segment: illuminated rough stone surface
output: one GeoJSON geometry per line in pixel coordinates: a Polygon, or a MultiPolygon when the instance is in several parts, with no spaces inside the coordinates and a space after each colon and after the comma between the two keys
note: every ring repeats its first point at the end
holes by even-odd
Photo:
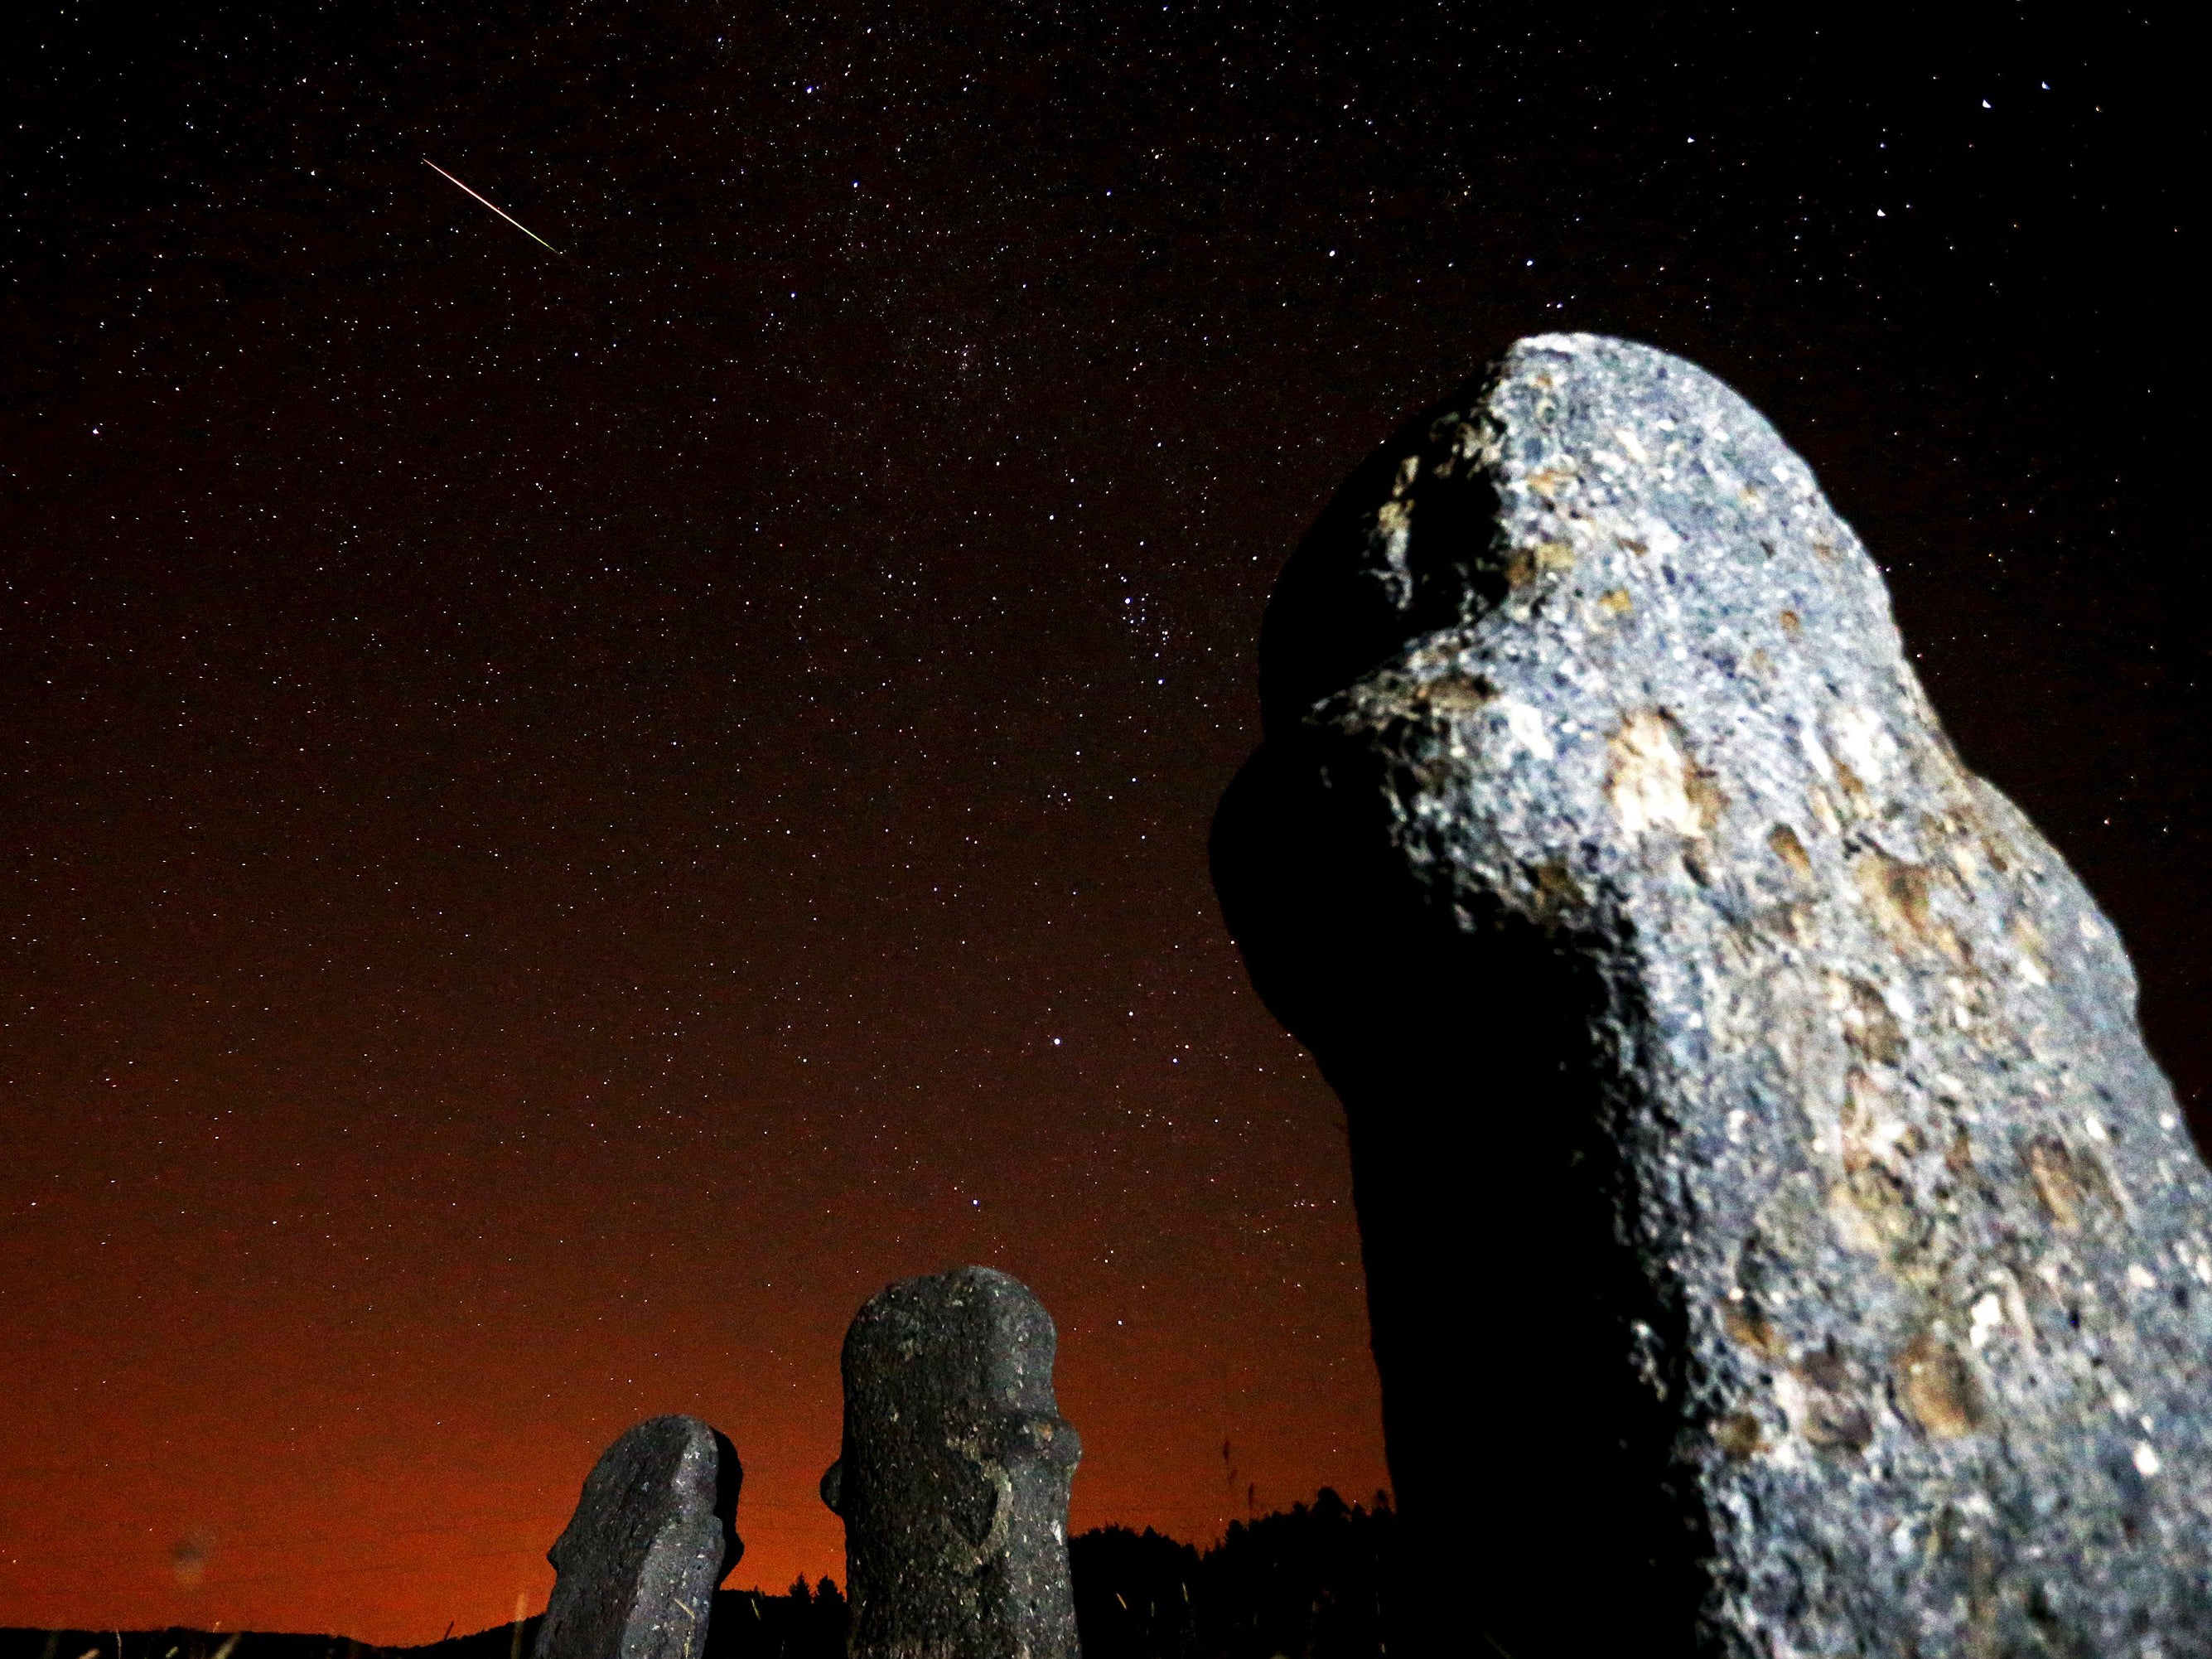
{"type": "Polygon", "coordinates": [[[706,1650],[713,1591],[743,1552],[732,1526],[743,1470],[728,1440],[703,1422],[685,1416],[664,1416],[641,1422],[612,1443],[587,1475],[574,1516],[548,1554],[557,1577],[533,1650],[536,1659],[694,1659],[706,1650]]]}
{"type": "Polygon", "coordinates": [[[1549,1654],[2200,1656],[2212,1652],[2212,1184],[2136,1029],[2134,976],[2112,927],[2041,835],[1951,750],[1902,651],[1877,569],[1800,460],[1730,389],[1681,360],[1611,338],[1560,335],[1520,341],[1488,374],[1405,429],[1347,483],[1285,571],[1262,635],[1266,741],[1224,799],[1214,845],[1217,885],[1257,986],[1346,1102],[1392,1466],[1430,1612],[1407,1611],[1401,1632],[1417,1650],[1549,1654]]]}
{"type": "Polygon", "coordinates": [[[1079,1651],[1066,1547],[1066,1504],[1081,1442],[1058,1413],[1051,1381],[1057,1334],[1042,1304],[1017,1279],[988,1268],[968,1267],[891,1285],[864,1306],[849,1329],[842,1355],[845,1406],[842,1456],[823,1478],[823,1498],[846,1523],[854,1659],[1076,1659],[1079,1651]]]}

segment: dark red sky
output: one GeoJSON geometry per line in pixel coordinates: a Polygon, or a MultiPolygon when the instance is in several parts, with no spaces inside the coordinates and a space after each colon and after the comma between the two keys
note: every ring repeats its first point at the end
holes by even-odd
{"type": "Polygon", "coordinates": [[[2212,1063],[2193,1011],[2209,878],[2197,332],[2177,158],[2202,147],[2163,13],[2110,12],[2062,33],[1992,11],[1959,42],[1899,32],[1872,11],[1829,35],[1698,6],[1514,22],[1479,6],[1332,17],[1262,6],[822,8],[45,6],[6,26],[8,235],[0,338],[0,1623],[246,1624],[421,1640],[543,1604],[544,1554],[599,1448],[640,1416],[694,1410],[730,1433],[747,1465],[738,1584],[843,1571],[814,1482],[836,1448],[836,1347],[851,1312],[885,1280],[972,1259],[1024,1276],[1060,1322],[1062,1404],[1087,1443],[1074,1515],[1211,1537],[1233,1516],[1384,1478],[1340,1113],[1248,989],[1206,883],[1206,822],[1256,729],[1251,651],[1273,573],[1334,483],[1392,426],[1519,332],[1600,327],[1682,350],[1735,380],[1808,456],[1891,571],[1902,623],[1963,750],[2034,812],[2114,912],[2142,967],[2150,1036],[2196,1103],[2212,1063]],[[428,155],[567,251],[550,257],[423,167],[428,155]]]}

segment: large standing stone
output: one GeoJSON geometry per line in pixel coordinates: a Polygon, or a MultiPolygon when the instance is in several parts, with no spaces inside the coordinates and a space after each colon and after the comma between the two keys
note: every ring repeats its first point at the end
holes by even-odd
{"type": "Polygon", "coordinates": [[[743,1471],[727,1437],[697,1419],[671,1414],[649,1419],[624,1432],[599,1459],[586,1478],[574,1516],[548,1554],[557,1578],[533,1650],[535,1659],[691,1659],[705,1651],[713,1591],[743,1552],[732,1526],[743,1471]]]}
{"type": "Polygon", "coordinates": [[[870,1300],[854,1320],[842,1350],[845,1406],[842,1455],[823,1478],[823,1498],[846,1522],[853,1659],[1076,1659],[1079,1653],[1065,1529],[1070,1486],[1081,1449],[1076,1431],[1059,1416],[1051,1382],[1057,1334],[1047,1311],[1026,1287],[1006,1273],[972,1266],[892,1285],[870,1300]]]}
{"type": "Polygon", "coordinates": [[[1350,479],[1286,568],[1262,633],[1265,742],[1225,799],[1215,832],[1216,883],[1256,983],[1346,1101],[1392,1470],[1433,1601],[1418,1650],[1728,1655],[2199,1656],[2212,1652],[2212,1185],[2136,1027],[2134,978],[2111,924],[2022,814],[1958,761],[1905,659],[1875,567],[1798,459],[1749,405],[1697,368],[1647,348],[1589,336],[1522,340],[1487,375],[1407,428],[1350,479]]]}

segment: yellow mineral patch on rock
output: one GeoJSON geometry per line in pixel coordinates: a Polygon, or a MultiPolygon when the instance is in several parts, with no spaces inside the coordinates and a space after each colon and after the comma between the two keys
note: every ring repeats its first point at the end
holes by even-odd
{"type": "Polygon", "coordinates": [[[1909,863],[1875,852],[1853,860],[1851,868],[1855,882],[1879,930],[1895,945],[1905,950],[1935,942],[1929,896],[1929,873],[1925,866],[1909,863]]]}
{"type": "Polygon", "coordinates": [[[1710,829],[1721,823],[1729,800],[1711,773],[1692,763],[1685,780],[1685,789],[1703,824],[1710,829]]]}
{"type": "Polygon", "coordinates": [[[1778,823],[1770,830],[1767,838],[1769,848],[1797,880],[1809,884],[1813,877],[1813,866],[1809,857],[1802,842],[1790,826],[1785,823],[1778,823]]]}
{"type": "Polygon", "coordinates": [[[1480,676],[1449,672],[1419,684],[1415,693],[1429,707],[1448,714],[1473,712],[1494,701],[1498,694],[1490,682],[1480,676]]]}
{"type": "Polygon", "coordinates": [[[1891,1012],[1878,986],[1852,975],[1831,975],[1830,1002],[1840,1016],[1845,1040],[1863,1059],[1881,1066],[1894,1066],[1905,1052],[1906,1039],[1902,1027],[1891,1012]]]}
{"type": "Polygon", "coordinates": [[[2033,1142],[2025,1156],[2031,1182],[2040,1200],[2057,1226],[2069,1232],[2079,1230],[2087,1194],[2072,1153],[2063,1143],[2047,1137],[2033,1142]]]}
{"type": "Polygon", "coordinates": [[[1532,549],[1514,548],[1507,553],[1504,565],[1508,581],[1513,587],[1523,587],[1543,575],[1565,572],[1572,568],[1576,560],[1572,547],[1565,541],[1553,540],[1542,543],[1532,549]]]}
{"type": "Polygon", "coordinates": [[[1906,1414],[1931,1438],[1954,1438],[1972,1432],[1981,1421],[1982,1410],[1978,1390],[1966,1361],[1954,1349],[1931,1332],[1923,1332],[1897,1354],[1893,1364],[1898,1400],[1906,1414]]]}
{"type": "Polygon", "coordinates": [[[1952,1175],[1963,1176],[1971,1173],[1973,1168],[1972,1140],[1967,1128],[1962,1124],[1955,1127],[1951,1142],[1945,1153],[1945,1167],[1952,1175]]]}
{"type": "Polygon", "coordinates": [[[1656,829],[1670,830],[1688,838],[1704,836],[1707,821],[1694,793],[1699,784],[1678,739],[1674,721],[1661,710],[1645,710],[1630,715],[1607,743],[1612,766],[1607,794],[1623,829],[1632,836],[1640,836],[1656,829]]]}
{"type": "Polygon", "coordinates": [[[1741,1303],[1730,1302],[1723,1306],[1723,1319],[1724,1328],[1733,1340],[1766,1358],[1777,1358],[1783,1352],[1784,1346],[1771,1325],[1757,1310],[1741,1303]]]}
{"type": "Polygon", "coordinates": [[[1735,1462],[1742,1462],[1757,1454],[1765,1444],[1759,1420],[1748,1413],[1736,1413],[1722,1419],[1715,1426],[1715,1440],[1725,1456],[1735,1462]]]}
{"type": "Polygon", "coordinates": [[[1835,776],[1846,805],[1850,811],[1862,817],[1867,815],[1875,805],[1865,784],[1850,765],[1841,759],[1835,759],[1832,763],[1835,776]]]}
{"type": "Polygon", "coordinates": [[[1632,600],[1626,588],[1613,588],[1602,594],[1597,602],[1601,608],[1615,617],[1625,617],[1632,611],[1632,600]]]}

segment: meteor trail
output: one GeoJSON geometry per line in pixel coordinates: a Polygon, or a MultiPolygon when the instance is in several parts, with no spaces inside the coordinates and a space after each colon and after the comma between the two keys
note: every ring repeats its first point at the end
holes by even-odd
{"type": "Polygon", "coordinates": [[[567,255],[475,191],[454,176],[425,157],[425,164],[476,200],[557,256],[567,258],[567,255]]]}

